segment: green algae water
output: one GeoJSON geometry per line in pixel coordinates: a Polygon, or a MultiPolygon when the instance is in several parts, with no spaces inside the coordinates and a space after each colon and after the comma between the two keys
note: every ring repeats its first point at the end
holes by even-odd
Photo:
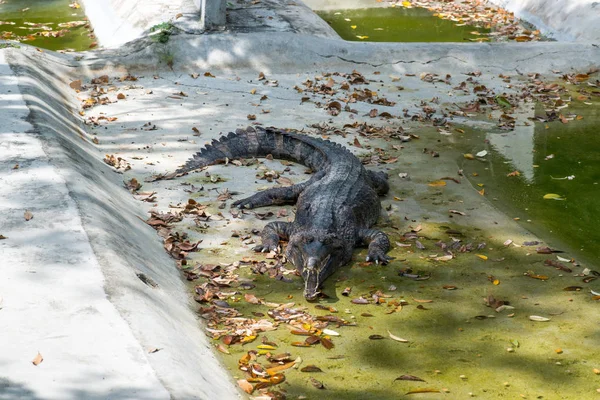
{"type": "MultiPolygon", "coordinates": [[[[494,204],[511,216],[517,219],[528,229],[542,237],[553,238],[573,249],[579,250],[579,255],[589,260],[597,260],[600,255],[600,215],[600,141],[597,136],[600,123],[600,103],[596,100],[592,105],[574,104],[563,112],[580,116],[564,124],[559,121],[547,122],[532,122],[527,130],[516,133],[488,132],[482,140],[489,142],[490,153],[485,163],[463,162],[464,170],[473,184],[484,184],[487,195],[495,199],[494,204]],[[516,170],[520,172],[520,176],[506,176],[516,170]],[[544,199],[550,195],[558,195],[558,199],[544,199]]],[[[537,106],[535,115],[543,115],[545,111],[537,106]]]]}
{"type": "Polygon", "coordinates": [[[455,22],[438,18],[431,11],[421,8],[399,8],[377,8],[352,10],[322,11],[316,13],[322,18],[345,40],[354,41],[395,42],[462,42],[476,39],[483,37],[471,32],[488,33],[489,30],[474,27],[469,25],[457,26],[455,22]]]}
{"type": "Polygon", "coordinates": [[[89,49],[94,41],[91,35],[88,22],[84,12],[77,2],[66,0],[2,0],[0,4],[0,39],[7,40],[14,40],[34,46],[50,50],[60,50],[81,51],[89,49]]]}

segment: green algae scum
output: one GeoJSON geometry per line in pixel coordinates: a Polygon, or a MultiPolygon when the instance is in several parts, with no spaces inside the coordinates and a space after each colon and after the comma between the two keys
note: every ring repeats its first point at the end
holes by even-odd
{"type": "MultiPolygon", "coordinates": [[[[233,275],[238,284],[218,289],[225,301],[208,302],[203,299],[211,285],[199,284],[193,286],[200,313],[207,323],[215,346],[221,353],[225,364],[242,388],[249,386],[241,370],[263,371],[265,377],[252,382],[255,388],[266,387],[277,377],[278,385],[269,390],[274,399],[283,393],[290,399],[426,399],[509,398],[576,399],[590,398],[598,386],[596,374],[600,361],[594,349],[598,339],[595,314],[597,302],[590,293],[597,286],[585,269],[595,270],[595,266],[581,261],[579,253],[548,253],[538,237],[495,222],[502,216],[497,211],[483,217],[476,204],[484,199],[473,189],[472,196],[431,185],[424,193],[417,185],[430,175],[415,163],[407,162],[391,172],[391,192],[382,202],[389,215],[380,226],[389,234],[394,248],[389,254],[397,259],[385,266],[365,263],[366,249],[355,251],[352,262],[325,281],[324,292],[328,295],[317,303],[306,302],[302,295],[303,284],[290,265],[280,266],[275,255],[250,254],[241,261],[233,256],[241,244],[258,238],[249,231],[238,232],[217,252],[193,255],[193,260],[204,266],[188,268],[196,273],[216,270],[217,265],[231,272],[219,275],[228,286],[233,275]],[[393,210],[402,206],[401,198],[414,197],[422,210],[416,220],[406,220],[393,210]],[[478,223],[438,215],[439,209],[446,208],[466,211],[482,218],[478,223]],[[241,320],[266,327],[260,334],[245,336],[241,320]],[[399,171],[407,171],[413,181],[403,181],[397,178],[399,171]],[[444,256],[447,248],[452,249],[453,257],[444,256]]],[[[415,128],[414,133],[421,137],[420,146],[433,147],[437,141],[424,129],[415,128]]],[[[462,153],[462,145],[450,144],[439,147],[440,151],[462,153]]],[[[213,235],[211,227],[195,239],[213,235]]]]}
{"type": "Polygon", "coordinates": [[[488,33],[489,29],[479,28],[469,25],[458,26],[455,22],[436,17],[431,11],[421,8],[396,8],[376,8],[352,10],[318,11],[318,15],[331,25],[334,30],[345,40],[354,41],[395,42],[460,42],[479,39],[482,33],[488,33]]]}
{"type": "Polygon", "coordinates": [[[579,95],[571,88],[572,103],[564,111],[563,122],[558,122],[558,113],[552,122],[543,121],[548,118],[543,107],[537,106],[530,114],[530,119],[521,121],[522,129],[514,132],[508,132],[491,129],[485,131],[478,129],[470,133],[462,148],[467,153],[475,150],[470,143],[489,143],[483,147],[490,149],[490,154],[478,162],[461,161],[465,174],[474,185],[481,185],[494,200],[494,204],[508,215],[516,219],[527,229],[542,237],[548,237],[577,251],[576,256],[589,260],[597,260],[600,255],[600,217],[598,210],[600,195],[600,144],[597,137],[600,118],[598,97],[592,97],[584,101],[576,100],[579,95]]]}
{"type": "Polygon", "coordinates": [[[94,42],[85,13],[77,1],[61,0],[5,0],[0,3],[0,39],[7,40],[13,40],[25,43],[41,48],[52,50],[84,51],[94,46],[94,42]]]}

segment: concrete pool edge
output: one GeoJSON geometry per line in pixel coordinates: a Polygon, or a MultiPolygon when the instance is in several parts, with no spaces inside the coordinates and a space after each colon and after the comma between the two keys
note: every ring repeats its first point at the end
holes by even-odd
{"type": "MultiPolygon", "coordinates": [[[[45,153],[64,180],[70,199],[75,203],[96,263],[101,269],[103,280],[89,283],[104,292],[137,342],[127,352],[136,354],[136,370],[150,367],[160,383],[146,379],[139,384],[144,398],[163,398],[234,399],[239,397],[237,390],[211,349],[190,306],[190,299],[172,259],[165,253],[155,231],[141,221],[147,218],[122,185],[119,175],[111,171],[96,154],[90,153],[89,143],[81,140],[83,126],[71,115],[77,95],[64,84],[73,70],[68,56],[41,54],[30,47],[5,50],[9,63],[18,76],[20,89],[30,111],[29,118],[36,136],[41,139],[45,153]],[[137,275],[142,274],[156,283],[156,287],[144,283],[137,275]],[[155,353],[149,353],[153,348],[160,349],[155,353]]],[[[117,392],[108,380],[104,386],[97,382],[98,389],[108,396],[117,392]]],[[[104,358],[99,354],[98,365],[121,364],[117,359],[104,358]]],[[[47,365],[56,365],[50,375],[68,367],[48,358],[47,365]]],[[[55,389],[77,391],[77,387],[61,389],[66,383],[55,377],[55,389]]],[[[52,397],[50,387],[46,398],[65,398],[64,394],[52,397]]],[[[37,329],[44,333],[47,327],[42,323],[37,329]]],[[[63,242],[64,252],[68,251],[69,243],[63,242]]],[[[77,282],[71,282],[72,290],[77,290],[77,282]]],[[[126,398],[127,394],[123,392],[115,398],[126,398]]],[[[96,338],[110,343],[110,338],[96,338]]],[[[131,381],[132,388],[138,383],[131,381]]]]}

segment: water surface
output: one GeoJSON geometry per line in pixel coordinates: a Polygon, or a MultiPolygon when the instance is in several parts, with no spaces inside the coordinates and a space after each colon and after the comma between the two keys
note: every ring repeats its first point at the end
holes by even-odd
{"type": "Polygon", "coordinates": [[[372,8],[370,9],[345,10],[317,12],[318,15],[331,25],[334,30],[345,40],[356,41],[391,42],[462,42],[468,40],[476,40],[483,37],[472,32],[486,33],[490,31],[469,25],[457,26],[456,22],[445,20],[435,16],[430,11],[420,8],[372,8]]]}
{"type": "Polygon", "coordinates": [[[82,51],[90,48],[94,40],[90,35],[89,25],[83,9],[70,7],[74,2],[67,0],[5,0],[0,2],[0,39],[15,40],[35,46],[51,50],[69,50],[82,51]]]}

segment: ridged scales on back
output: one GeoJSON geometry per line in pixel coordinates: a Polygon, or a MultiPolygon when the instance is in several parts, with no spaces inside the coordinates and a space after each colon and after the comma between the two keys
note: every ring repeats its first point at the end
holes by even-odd
{"type": "Polygon", "coordinates": [[[288,187],[272,188],[233,203],[233,205],[242,208],[254,208],[277,204],[296,203],[297,209],[294,222],[272,222],[267,224],[261,234],[262,244],[255,247],[256,251],[270,251],[277,250],[280,240],[288,240],[285,256],[298,269],[305,281],[304,296],[310,300],[314,300],[323,281],[341,266],[350,261],[354,247],[365,244],[369,247],[367,261],[386,263],[392,258],[385,255],[390,246],[387,234],[369,228],[377,222],[381,208],[379,196],[388,192],[387,173],[366,170],[358,158],[341,145],[328,141],[274,128],[255,128],[249,127],[215,140],[190,159],[177,173],[181,174],[239,157],[264,157],[270,154],[273,158],[291,160],[309,167],[315,173],[308,181],[288,187]]]}

